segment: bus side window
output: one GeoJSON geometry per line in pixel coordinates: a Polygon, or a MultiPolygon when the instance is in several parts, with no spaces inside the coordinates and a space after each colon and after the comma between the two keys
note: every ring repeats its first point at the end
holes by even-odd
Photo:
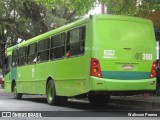
{"type": "Polygon", "coordinates": [[[14,67],[18,65],[18,49],[14,49],[16,50],[13,50],[12,57],[12,66],[14,67]]]}
{"type": "Polygon", "coordinates": [[[26,55],[27,47],[21,47],[23,48],[19,48],[18,53],[18,65],[21,66],[26,64],[26,55]]]}
{"type": "Polygon", "coordinates": [[[28,56],[27,60],[28,64],[33,64],[34,62],[34,60],[37,56],[37,43],[34,43],[28,46],[28,56]]]}
{"type": "Polygon", "coordinates": [[[61,33],[61,34],[56,35],[51,38],[51,45],[50,54],[50,58],[51,60],[63,58],[64,57],[65,45],[65,35],[66,37],[65,33],[61,33]]]}
{"type": "Polygon", "coordinates": [[[48,38],[43,40],[42,40],[38,42],[38,51],[37,60],[35,61],[40,62],[49,60],[49,43],[50,39],[48,38]]]}
{"type": "Polygon", "coordinates": [[[5,59],[5,63],[3,71],[3,76],[7,74],[10,70],[10,61],[11,63],[10,59],[11,61],[11,56],[7,56],[5,59]]]}
{"type": "Polygon", "coordinates": [[[84,50],[85,44],[84,46],[85,38],[85,27],[79,27],[81,28],[77,28],[72,30],[67,33],[67,37],[66,50],[66,57],[75,56],[84,54],[84,50]]]}

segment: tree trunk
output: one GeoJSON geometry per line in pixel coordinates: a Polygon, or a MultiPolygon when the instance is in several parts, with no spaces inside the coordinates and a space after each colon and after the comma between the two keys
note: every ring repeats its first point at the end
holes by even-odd
{"type": "Polygon", "coordinates": [[[5,55],[5,48],[4,35],[4,29],[3,26],[0,32],[0,69],[3,69],[4,65],[5,55]]]}

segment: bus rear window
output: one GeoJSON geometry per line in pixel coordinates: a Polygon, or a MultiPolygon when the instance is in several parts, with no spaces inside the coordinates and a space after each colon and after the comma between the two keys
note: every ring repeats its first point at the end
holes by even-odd
{"type": "MultiPolygon", "coordinates": [[[[101,42],[104,42],[104,40],[109,44],[114,44],[114,46],[118,46],[120,45],[124,47],[135,47],[135,43],[136,43],[140,46],[148,45],[152,43],[153,41],[153,37],[152,32],[153,34],[150,24],[144,23],[138,21],[134,21],[116,20],[99,20],[97,24],[97,34],[99,39],[100,37],[101,42]],[[125,44],[122,44],[123,43],[125,44]]],[[[137,45],[136,46],[137,48],[137,45]]]]}

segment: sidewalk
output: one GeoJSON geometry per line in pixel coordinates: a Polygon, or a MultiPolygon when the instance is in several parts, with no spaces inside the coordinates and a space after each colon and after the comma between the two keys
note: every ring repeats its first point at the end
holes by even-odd
{"type": "Polygon", "coordinates": [[[3,93],[4,93],[4,89],[0,88],[0,94],[3,93]]]}
{"type": "Polygon", "coordinates": [[[116,96],[112,96],[110,102],[110,103],[115,104],[122,105],[131,106],[139,108],[153,109],[153,110],[158,108],[159,110],[160,108],[160,96],[150,96],[146,98],[145,98],[142,96],[132,96],[122,97],[116,96]]]}

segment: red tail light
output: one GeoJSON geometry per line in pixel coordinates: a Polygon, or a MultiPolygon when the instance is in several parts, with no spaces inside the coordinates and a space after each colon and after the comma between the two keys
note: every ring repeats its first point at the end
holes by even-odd
{"type": "Polygon", "coordinates": [[[155,78],[156,76],[156,71],[157,65],[157,61],[154,61],[152,65],[151,73],[150,74],[150,78],[155,78]]]}
{"type": "Polygon", "coordinates": [[[90,71],[90,75],[93,76],[102,78],[102,74],[100,66],[99,60],[95,58],[91,58],[90,71]]]}

